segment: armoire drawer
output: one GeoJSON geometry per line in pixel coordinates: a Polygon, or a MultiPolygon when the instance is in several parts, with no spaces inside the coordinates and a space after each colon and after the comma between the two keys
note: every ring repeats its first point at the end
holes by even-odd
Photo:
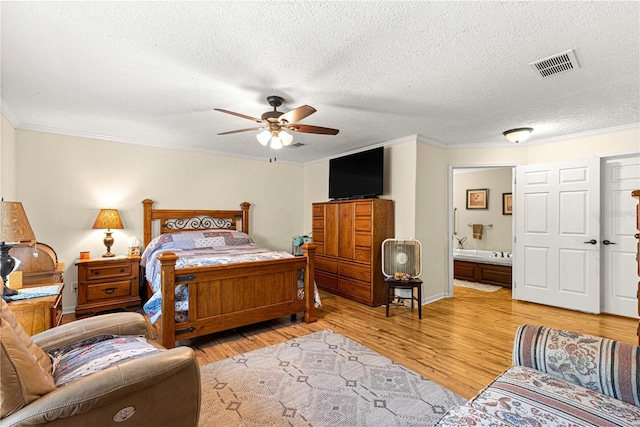
{"type": "Polygon", "coordinates": [[[336,260],[328,259],[320,257],[315,257],[315,269],[336,274],[338,270],[337,266],[338,262],[336,260]]]}
{"type": "Polygon", "coordinates": [[[356,246],[355,251],[355,260],[370,263],[371,261],[371,249],[367,247],[360,247],[356,246]]]}
{"type": "Polygon", "coordinates": [[[371,282],[371,269],[370,265],[361,265],[343,262],[339,262],[338,267],[338,275],[341,277],[347,277],[367,282],[371,282]]]}
{"type": "Polygon", "coordinates": [[[320,272],[319,271],[315,273],[315,280],[319,286],[322,286],[327,288],[336,289],[338,281],[337,276],[320,272]]]}
{"type": "Polygon", "coordinates": [[[371,299],[371,286],[367,284],[363,284],[358,282],[347,279],[341,277],[338,281],[338,290],[363,299],[367,300],[371,299]]]}

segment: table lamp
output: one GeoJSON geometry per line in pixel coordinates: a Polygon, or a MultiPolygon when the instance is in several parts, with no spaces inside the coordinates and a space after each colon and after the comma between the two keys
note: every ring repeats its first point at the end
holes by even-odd
{"type": "Polygon", "coordinates": [[[116,209],[101,209],[96,219],[92,228],[95,229],[107,229],[103,242],[107,249],[106,253],[101,256],[104,257],[112,257],[116,255],[109,250],[114,242],[112,235],[111,229],[122,229],[124,228],[118,212],[116,209]]]}
{"type": "Polygon", "coordinates": [[[3,296],[10,296],[18,294],[17,290],[7,287],[7,277],[15,267],[16,261],[8,252],[13,246],[24,245],[29,245],[36,240],[35,236],[22,205],[20,202],[10,202],[2,200],[0,210],[0,275],[3,281],[3,296]]]}

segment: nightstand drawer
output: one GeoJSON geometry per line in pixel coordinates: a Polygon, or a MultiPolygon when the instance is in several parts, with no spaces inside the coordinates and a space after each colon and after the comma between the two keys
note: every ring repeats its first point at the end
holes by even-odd
{"type": "Polygon", "coordinates": [[[131,294],[131,290],[132,284],[130,279],[126,281],[113,281],[106,283],[92,284],[88,284],[86,290],[87,294],[86,295],[87,302],[91,302],[108,299],[130,296],[131,294]]]}
{"type": "Polygon", "coordinates": [[[131,263],[127,262],[122,263],[105,265],[90,265],[86,266],[87,272],[86,276],[87,280],[102,280],[123,277],[130,277],[132,274],[131,267],[131,263]]]}

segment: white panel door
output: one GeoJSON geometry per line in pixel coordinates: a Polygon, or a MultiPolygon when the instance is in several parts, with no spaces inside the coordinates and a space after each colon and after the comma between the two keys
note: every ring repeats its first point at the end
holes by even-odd
{"type": "Polygon", "coordinates": [[[603,260],[602,267],[602,312],[637,318],[637,278],[635,226],[635,207],[637,203],[636,199],[631,196],[631,191],[640,188],[640,156],[634,155],[604,159],[602,167],[602,244],[601,248],[603,260]]]}
{"type": "Polygon", "coordinates": [[[548,305],[595,313],[600,312],[599,224],[600,208],[599,192],[600,188],[600,171],[599,158],[558,163],[521,166],[516,167],[515,202],[516,234],[514,266],[515,285],[513,298],[548,305]]]}

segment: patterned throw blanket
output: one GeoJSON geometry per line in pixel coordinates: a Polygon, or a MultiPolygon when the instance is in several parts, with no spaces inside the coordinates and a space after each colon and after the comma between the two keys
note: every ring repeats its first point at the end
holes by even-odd
{"type": "MultiPolygon", "coordinates": [[[[142,257],[141,263],[146,269],[145,277],[151,284],[154,293],[143,307],[153,325],[161,315],[161,297],[160,263],[157,256],[166,252],[174,252],[179,258],[176,263],[176,269],[194,267],[218,265],[289,258],[294,256],[284,251],[275,251],[259,247],[253,243],[247,234],[235,231],[193,231],[167,234],[160,236],[152,241],[145,250],[142,257]]],[[[175,293],[176,321],[185,321],[188,309],[188,285],[177,285],[175,293]]],[[[298,280],[299,298],[304,298],[304,282],[298,280]]],[[[315,294],[315,305],[319,307],[320,303],[319,295],[316,289],[315,294]]]]}

